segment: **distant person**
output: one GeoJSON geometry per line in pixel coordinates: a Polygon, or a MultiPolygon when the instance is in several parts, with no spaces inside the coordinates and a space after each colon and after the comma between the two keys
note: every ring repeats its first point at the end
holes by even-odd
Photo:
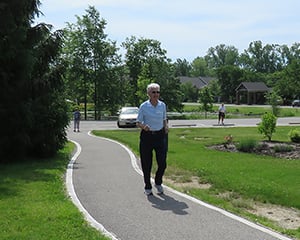
{"type": "Polygon", "coordinates": [[[78,132],[80,131],[79,128],[81,118],[81,114],[79,110],[80,109],[76,109],[73,114],[74,122],[74,132],[78,132]]]}
{"type": "Polygon", "coordinates": [[[159,100],[160,92],[160,86],[156,83],[152,83],[147,86],[147,92],[149,99],[140,105],[137,120],[137,126],[142,129],[140,135],[140,142],[139,147],[141,160],[141,164],[144,177],[144,192],[147,196],[152,194],[151,176],[151,172],[153,157],[153,149],[155,153],[157,164],[157,170],[155,176],[155,185],[158,194],[163,194],[164,190],[162,186],[162,179],[166,168],[167,144],[168,123],[167,122],[166,105],[163,101],[159,100]]]}
{"type": "Polygon", "coordinates": [[[224,103],[222,103],[218,110],[218,124],[220,124],[220,121],[223,126],[224,124],[225,115],[226,111],[226,106],[225,108],[224,103]]]}

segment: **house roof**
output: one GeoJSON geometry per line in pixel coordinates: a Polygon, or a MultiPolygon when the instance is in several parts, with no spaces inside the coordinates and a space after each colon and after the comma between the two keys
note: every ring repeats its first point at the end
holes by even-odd
{"type": "Polygon", "coordinates": [[[189,82],[194,86],[199,89],[203,88],[204,87],[209,84],[209,82],[215,79],[216,78],[208,77],[194,77],[180,76],[179,79],[181,83],[185,83],[189,82]]]}
{"type": "Polygon", "coordinates": [[[266,83],[260,82],[243,82],[234,90],[239,91],[256,92],[266,92],[270,90],[265,84],[266,83]]]}

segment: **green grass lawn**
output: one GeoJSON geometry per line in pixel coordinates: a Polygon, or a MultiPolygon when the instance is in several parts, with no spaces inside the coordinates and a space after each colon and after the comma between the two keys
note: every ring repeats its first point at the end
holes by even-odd
{"type": "Polygon", "coordinates": [[[65,179],[66,166],[70,159],[70,154],[74,146],[70,144],[53,159],[47,159],[43,161],[28,160],[27,162],[2,165],[0,165],[0,240],[40,240],[44,239],[63,240],[100,240],[109,239],[104,237],[96,230],[88,225],[84,218],[77,208],[72,203],[67,194],[64,183],[65,179]]]}
{"type": "MultiPolygon", "coordinates": [[[[242,209],[250,207],[245,202],[255,201],[280,205],[300,209],[300,159],[294,160],[289,160],[247,153],[237,153],[223,152],[207,148],[209,145],[224,143],[224,136],[231,134],[234,142],[246,139],[263,140],[256,127],[248,127],[246,128],[193,128],[171,129],[169,135],[168,167],[166,171],[165,177],[177,181],[191,181],[192,177],[198,177],[199,181],[203,183],[208,183],[213,186],[209,189],[186,188],[178,189],[198,198],[233,212],[241,214],[261,223],[274,228],[279,231],[300,237],[300,229],[296,230],[288,230],[277,227],[265,219],[261,218],[258,221],[256,216],[253,216],[242,209]],[[231,199],[223,199],[219,197],[220,193],[230,193],[231,199]],[[242,198],[239,202],[235,200],[242,198]]],[[[106,131],[93,131],[95,135],[111,138],[121,142],[128,146],[138,155],[139,129],[128,129],[128,130],[106,131]]],[[[289,141],[288,136],[288,132],[295,127],[277,127],[272,139],[275,141],[289,141]]]]}

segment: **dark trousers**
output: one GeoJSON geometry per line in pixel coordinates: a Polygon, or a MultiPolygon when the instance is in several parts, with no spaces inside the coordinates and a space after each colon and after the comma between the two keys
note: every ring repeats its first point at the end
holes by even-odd
{"type": "Polygon", "coordinates": [[[152,187],[150,179],[151,179],[151,174],[153,155],[153,151],[154,149],[157,163],[157,170],[155,176],[155,185],[162,185],[162,180],[166,167],[167,144],[167,136],[163,130],[160,131],[152,133],[152,132],[141,131],[140,140],[140,153],[142,169],[144,177],[145,189],[151,189],[152,187]]]}
{"type": "Polygon", "coordinates": [[[220,122],[220,119],[223,123],[225,117],[225,113],[223,112],[219,112],[219,117],[218,121],[220,122]]]}

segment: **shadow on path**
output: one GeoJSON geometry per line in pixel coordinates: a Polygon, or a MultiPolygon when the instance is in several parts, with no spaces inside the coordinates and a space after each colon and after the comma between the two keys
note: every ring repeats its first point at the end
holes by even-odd
{"type": "Polygon", "coordinates": [[[162,194],[157,196],[155,195],[151,195],[147,197],[149,202],[151,202],[153,207],[164,211],[171,211],[176,214],[180,215],[184,215],[188,214],[188,212],[184,210],[188,208],[188,206],[185,202],[181,202],[167,195],[163,194],[162,194]]]}

